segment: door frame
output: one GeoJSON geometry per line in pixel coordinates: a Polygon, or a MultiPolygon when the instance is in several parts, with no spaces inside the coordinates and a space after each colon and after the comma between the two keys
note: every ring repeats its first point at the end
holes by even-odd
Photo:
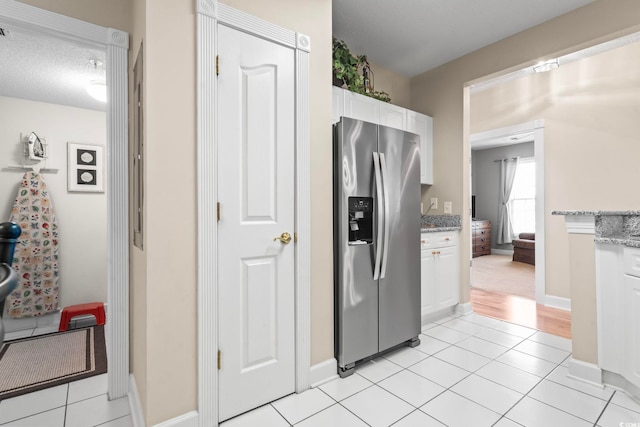
{"type": "Polygon", "coordinates": [[[107,202],[107,235],[108,239],[107,264],[107,278],[108,296],[107,313],[108,323],[105,329],[108,364],[108,395],[110,400],[126,396],[129,390],[129,265],[128,158],[128,63],[129,33],[119,30],[100,26],[12,0],[0,0],[0,17],[5,18],[15,26],[33,30],[60,38],[101,47],[106,51],[106,80],[108,93],[106,109],[107,155],[106,163],[108,182],[106,190],[107,202]]]}
{"type": "Polygon", "coordinates": [[[295,113],[295,267],[295,391],[299,393],[310,388],[310,165],[309,90],[309,70],[310,38],[306,35],[283,28],[213,0],[196,0],[197,37],[197,180],[198,246],[197,280],[198,368],[198,420],[200,427],[218,425],[218,387],[217,350],[218,346],[217,273],[217,212],[215,204],[217,200],[217,130],[216,126],[217,96],[216,64],[217,44],[217,25],[220,23],[291,48],[295,50],[295,113]]]}
{"type": "Polygon", "coordinates": [[[564,309],[569,309],[565,301],[553,296],[546,295],[545,278],[545,212],[544,208],[545,194],[544,159],[544,119],[533,121],[472,134],[469,138],[469,156],[472,157],[472,147],[490,141],[528,132],[533,133],[534,151],[534,156],[536,164],[536,209],[535,216],[536,220],[535,275],[535,294],[537,303],[564,309]]]}

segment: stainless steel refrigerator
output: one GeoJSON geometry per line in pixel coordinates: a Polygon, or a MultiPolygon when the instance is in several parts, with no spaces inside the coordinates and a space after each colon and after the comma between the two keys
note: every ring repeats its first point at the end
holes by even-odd
{"type": "Polygon", "coordinates": [[[343,117],[334,127],[334,263],[335,351],[340,377],[351,375],[356,363],[403,343],[414,346],[419,344],[420,318],[420,168],[419,137],[414,134],[370,123],[343,117]]]}

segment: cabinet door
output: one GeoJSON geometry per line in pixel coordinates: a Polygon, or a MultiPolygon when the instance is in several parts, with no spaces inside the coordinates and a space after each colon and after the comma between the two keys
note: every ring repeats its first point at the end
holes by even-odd
{"type": "Polygon", "coordinates": [[[421,250],[421,311],[422,315],[430,313],[435,310],[435,291],[436,285],[434,281],[435,275],[435,267],[434,263],[436,250],[432,249],[421,250]]]}
{"type": "Polygon", "coordinates": [[[379,124],[379,107],[380,101],[363,95],[357,94],[347,90],[344,90],[344,116],[347,117],[372,123],[379,124]]]}
{"type": "Polygon", "coordinates": [[[344,114],[344,90],[341,88],[332,85],[332,122],[333,124],[337,123],[344,114]]]}
{"type": "Polygon", "coordinates": [[[627,275],[625,275],[625,296],[624,300],[625,326],[624,341],[626,349],[625,354],[625,378],[636,387],[640,387],[640,289],[640,278],[627,275]]]}
{"type": "Polygon", "coordinates": [[[437,297],[435,310],[438,310],[453,306],[459,302],[459,286],[457,254],[457,246],[443,247],[436,249],[435,272],[436,296],[437,297]]]}
{"type": "Polygon", "coordinates": [[[402,130],[409,130],[406,128],[407,116],[407,110],[404,108],[395,105],[380,101],[379,105],[380,111],[380,124],[384,126],[390,127],[402,130]]]}
{"type": "Polygon", "coordinates": [[[433,122],[431,117],[412,111],[407,111],[407,131],[415,133],[420,136],[421,175],[421,184],[433,184],[433,140],[432,131],[433,122]]]}

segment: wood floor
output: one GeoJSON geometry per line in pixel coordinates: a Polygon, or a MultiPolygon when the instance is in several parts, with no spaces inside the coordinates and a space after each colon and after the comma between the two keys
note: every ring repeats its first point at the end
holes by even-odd
{"type": "Polygon", "coordinates": [[[470,294],[473,311],[479,314],[507,321],[566,338],[571,338],[571,315],[569,311],[562,310],[539,305],[533,300],[511,295],[471,288],[470,294]]]}

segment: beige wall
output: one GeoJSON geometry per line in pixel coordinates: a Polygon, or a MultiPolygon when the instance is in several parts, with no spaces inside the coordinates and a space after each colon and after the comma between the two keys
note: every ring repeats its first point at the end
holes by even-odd
{"type": "MultiPolygon", "coordinates": [[[[434,117],[434,186],[423,186],[422,194],[424,202],[431,197],[453,202],[453,212],[460,214],[469,212],[469,166],[468,117],[469,111],[465,109],[464,98],[469,96],[465,84],[487,76],[533,64],[542,58],[558,55],[640,30],[640,2],[633,0],[597,0],[589,5],[520,33],[411,79],[411,108],[434,117]]],[[[461,235],[461,289],[462,301],[468,301],[469,289],[469,220],[466,213],[463,218],[463,229],[461,235]]],[[[552,260],[547,255],[548,267],[553,269],[552,260]]],[[[568,259],[556,261],[568,263],[568,259]]]]}
{"type": "Polygon", "coordinates": [[[23,3],[32,5],[40,8],[85,21],[106,27],[109,27],[130,32],[132,27],[130,0],[54,0],[17,0],[23,3]]]}
{"type": "Polygon", "coordinates": [[[619,183],[640,181],[640,170],[636,165],[640,154],[638,113],[640,106],[640,42],[561,66],[555,70],[520,79],[471,95],[471,133],[479,132],[544,118],[545,171],[546,261],[546,294],[570,298],[567,236],[563,218],[549,215],[551,211],[570,209],[614,210],[635,209],[640,203],[640,194],[628,191],[626,186],[619,183]]]}
{"type": "Polygon", "coordinates": [[[392,104],[407,108],[411,107],[410,97],[411,93],[410,88],[410,78],[404,76],[382,66],[374,63],[370,61],[370,65],[374,73],[374,89],[378,91],[383,91],[389,94],[392,104]]]}
{"type": "MultiPolygon", "coordinates": [[[[147,419],[147,400],[148,396],[147,389],[147,330],[148,326],[147,317],[147,263],[146,252],[130,244],[130,369],[134,376],[140,398],[144,418],[147,419]]],[[[133,99],[133,87],[134,81],[133,68],[139,52],[141,43],[145,37],[146,29],[146,0],[134,0],[131,8],[132,31],[130,35],[129,68],[129,98],[133,99]]],[[[133,138],[133,127],[134,107],[129,109],[130,124],[130,138],[133,138]]],[[[143,104],[146,105],[146,88],[143,88],[143,104]]],[[[146,218],[143,222],[144,234],[146,237],[146,218]]],[[[133,242],[133,231],[130,229],[130,242],[133,242]]],[[[134,149],[130,143],[130,159],[134,149]]],[[[132,201],[133,191],[130,189],[130,204],[132,201]]],[[[129,170],[133,170],[132,159],[130,161],[129,170]]],[[[148,243],[145,239],[143,248],[146,249],[148,243]]],[[[133,224],[132,211],[129,223],[133,224]]],[[[143,134],[146,135],[146,126],[144,126],[143,134]]],[[[130,179],[130,187],[134,181],[130,179]]],[[[148,70],[144,67],[144,74],[148,70]]],[[[145,118],[143,125],[147,124],[145,118]]]]}
{"type": "MultiPolygon", "coordinates": [[[[589,363],[598,364],[597,345],[596,287],[595,268],[595,247],[593,235],[572,234],[568,236],[570,251],[570,265],[572,303],[571,308],[572,354],[573,358],[589,363]]],[[[563,216],[558,218],[564,223],[563,216]]]]}

